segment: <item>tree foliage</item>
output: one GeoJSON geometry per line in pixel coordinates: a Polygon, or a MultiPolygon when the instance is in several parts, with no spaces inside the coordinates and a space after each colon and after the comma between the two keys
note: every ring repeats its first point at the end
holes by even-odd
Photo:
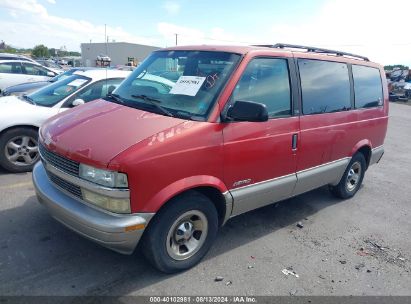
{"type": "Polygon", "coordinates": [[[36,45],[33,49],[32,54],[34,57],[41,58],[46,58],[50,56],[49,51],[47,47],[41,44],[40,45],[36,45]]]}
{"type": "Polygon", "coordinates": [[[396,64],[394,65],[388,65],[384,66],[384,69],[389,71],[394,69],[395,68],[400,68],[402,70],[406,69],[405,70],[410,69],[408,68],[410,67],[406,66],[400,64],[396,64]]]}

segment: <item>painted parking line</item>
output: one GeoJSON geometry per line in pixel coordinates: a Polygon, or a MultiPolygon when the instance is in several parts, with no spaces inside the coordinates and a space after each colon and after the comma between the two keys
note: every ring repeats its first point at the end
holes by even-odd
{"type": "Polygon", "coordinates": [[[31,181],[29,182],[18,183],[2,186],[0,186],[0,189],[12,189],[21,188],[33,185],[31,181]]]}

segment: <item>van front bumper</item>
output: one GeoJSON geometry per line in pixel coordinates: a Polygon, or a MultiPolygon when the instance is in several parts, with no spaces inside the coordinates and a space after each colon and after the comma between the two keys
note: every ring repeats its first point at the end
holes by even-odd
{"type": "Polygon", "coordinates": [[[57,220],[72,230],[85,237],[103,246],[120,253],[125,254],[131,254],[134,250],[143,234],[145,228],[154,214],[152,213],[126,214],[118,214],[101,211],[82,202],[65,193],[52,184],[49,179],[42,163],[40,162],[34,167],[32,176],[33,182],[39,202],[46,207],[50,214],[57,220]]]}

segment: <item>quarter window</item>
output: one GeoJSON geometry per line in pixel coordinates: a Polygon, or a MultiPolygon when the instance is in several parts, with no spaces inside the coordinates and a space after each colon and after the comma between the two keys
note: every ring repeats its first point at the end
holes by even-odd
{"type": "Polygon", "coordinates": [[[343,63],[315,60],[298,59],[298,65],[301,79],[303,112],[305,114],[314,114],[335,112],[347,110],[351,109],[350,88],[350,83],[347,65],[343,63]]]}
{"type": "Polygon", "coordinates": [[[355,108],[363,108],[374,107],[382,105],[382,87],[380,74],[379,69],[365,66],[353,65],[352,67],[354,84],[355,100],[355,108]]]}
{"type": "Polygon", "coordinates": [[[255,58],[248,65],[236,87],[233,93],[233,101],[251,101],[265,104],[270,118],[285,116],[291,115],[291,104],[290,89],[289,74],[287,62],[285,59],[270,58],[255,58]]]}

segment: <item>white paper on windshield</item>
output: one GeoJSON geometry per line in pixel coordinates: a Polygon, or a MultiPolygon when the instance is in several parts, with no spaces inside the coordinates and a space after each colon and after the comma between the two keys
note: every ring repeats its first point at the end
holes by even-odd
{"type": "Polygon", "coordinates": [[[71,82],[66,85],[77,87],[78,87],[82,85],[86,82],[88,81],[84,79],[76,79],[71,82]]]}
{"type": "Polygon", "coordinates": [[[206,78],[207,77],[189,76],[180,76],[176,83],[170,91],[169,93],[172,94],[177,94],[191,96],[195,96],[201,87],[204,82],[206,78]]]}

